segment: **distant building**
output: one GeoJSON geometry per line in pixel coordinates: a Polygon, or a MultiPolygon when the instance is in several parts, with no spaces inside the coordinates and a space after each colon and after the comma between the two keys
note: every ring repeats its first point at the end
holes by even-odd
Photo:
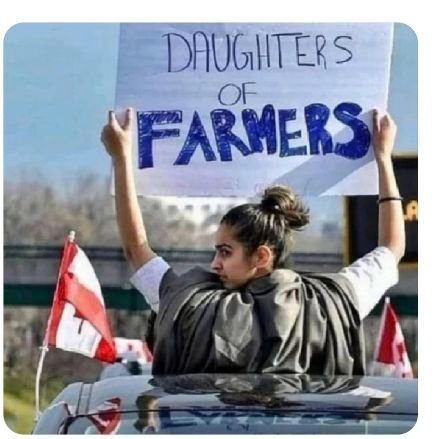
{"type": "Polygon", "coordinates": [[[322,234],[324,237],[333,238],[337,238],[341,237],[341,231],[340,227],[338,223],[334,222],[325,221],[322,225],[321,230],[322,234]]]}
{"type": "Polygon", "coordinates": [[[196,225],[201,226],[205,221],[208,218],[215,214],[224,213],[235,206],[249,201],[245,198],[217,197],[153,197],[159,199],[163,209],[169,216],[169,221],[174,217],[183,215],[187,219],[194,222],[196,225]]]}

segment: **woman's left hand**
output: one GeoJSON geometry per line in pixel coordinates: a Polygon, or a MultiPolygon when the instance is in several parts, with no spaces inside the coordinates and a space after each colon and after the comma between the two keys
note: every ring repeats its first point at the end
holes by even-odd
{"type": "Polygon", "coordinates": [[[125,113],[125,120],[123,124],[120,124],[115,115],[114,111],[109,111],[108,116],[108,123],[103,128],[101,135],[101,142],[104,144],[108,154],[114,159],[125,158],[130,158],[132,153],[132,139],[133,117],[134,112],[132,108],[128,108],[125,113]]]}
{"type": "Polygon", "coordinates": [[[386,113],[381,117],[378,110],[374,110],[373,119],[373,135],[372,139],[375,155],[377,162],[390,159],[393,149],[395,141],[397,130],[396,124],[388,113],[386,113]]]}

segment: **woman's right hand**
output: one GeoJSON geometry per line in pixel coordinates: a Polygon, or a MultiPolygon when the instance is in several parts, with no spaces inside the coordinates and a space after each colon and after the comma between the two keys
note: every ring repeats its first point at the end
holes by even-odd
{"type": "Polygon", "coordinates": [[[105,147],[107,152],[113,159],[126,158],[130,158],[132,151],[132,137],[133,115],[134,112],[132,108],[127,108],[125,115],[125,120],[123,124],[120,124],[115,115],[114,111],[109,111],[108,116],[108,123],[103,127],[101,135],[101,140],[105,147]]]}
{"type": "Polygon", "coordinates": [[[397,127],[395,123],[388,113],[386,113],[381,117],[378,110],[374,110],[373,119],[373,135],[372,139],[376,161],[378,162],[390,159],[393,149],[397,131],[397,127]]]}

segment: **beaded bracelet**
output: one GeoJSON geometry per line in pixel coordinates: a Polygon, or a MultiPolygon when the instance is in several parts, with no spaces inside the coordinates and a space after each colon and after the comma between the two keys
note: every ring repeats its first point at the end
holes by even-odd
{"type": "Polygon", "coordinates": [[[381,204],[381,203],[389,201],[403,201],[403,197],[385,197],[377,200],[377,204],[381,204]]]}

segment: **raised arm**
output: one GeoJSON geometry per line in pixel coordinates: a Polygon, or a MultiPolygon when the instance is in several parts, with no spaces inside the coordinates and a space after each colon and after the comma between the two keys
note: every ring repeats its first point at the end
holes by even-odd
{"type": "Polygon", "coordinates": [[[396,181],[391,156],[394,145],[397,129],[396,125],[388,113],[381,116],[375,111],[374,116],[373,143],[376,161],[378,167],[379,181],[379,220],[378,245],[388,247],[392,252],[398,262],[403,257],[405,250],[405,231],[403,211],[398,187],[396,181]]]}
{"type": "Polygon", "coordinates": [[[101,136],[101,140],[112,159],[114,169],[115,187],[115,195],[116,213],[119,231],[125,254],[128,260],[135,269],[139,268],[155,256],[148,242],[146,231],[137,197],[132,162],[132,139],[133,119],[134,113],[133,109],[127,109],[125,116],[125,120],[122,125],[117,120],[113,111],[109,112],[107,125],[104,126],[101,136]]]}

